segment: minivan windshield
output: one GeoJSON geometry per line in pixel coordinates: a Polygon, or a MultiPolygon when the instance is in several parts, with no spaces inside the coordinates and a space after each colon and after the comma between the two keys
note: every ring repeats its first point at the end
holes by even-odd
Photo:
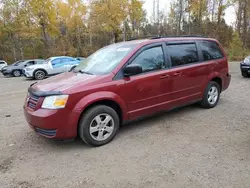
{"type": "Polygon", "coordinates": [[[127,55],[135,48],[137,44],[132,44],[116,43],[118,44],[113,44],[103,48],[97,51],[90,56],[84,60],[80,62],[80,64],[73,70],[75,71],[83,73],[98,75],[108,74],[109,73],[120,63],[123,58],[127,55]]]}

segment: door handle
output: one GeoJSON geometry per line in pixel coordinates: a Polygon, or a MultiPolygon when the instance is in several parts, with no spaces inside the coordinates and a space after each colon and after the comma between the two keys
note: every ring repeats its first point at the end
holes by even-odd
{"type": "Polygon", "coordinates": [[[161,75],[160,79],[164,79],[169,77],[169,75],[161,75]]]}
{"type": "Polygon", "coordinates": [[[173,73],[173,76],[180,76],[181,74],[181,72],[177,72],[173,73]]]}

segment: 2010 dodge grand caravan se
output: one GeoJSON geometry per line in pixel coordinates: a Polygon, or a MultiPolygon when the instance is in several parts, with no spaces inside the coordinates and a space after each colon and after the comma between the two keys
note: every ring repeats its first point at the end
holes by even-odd
{"type": "Polygon", "coordinates": [[[108,143],[115,137],[120,125],[124,122],[164,110],[168,110],[176,107],[198,102],[205,108],[211,108],[217,105],[221,92],[228,88],[231,78],[228,68],[228,62],[224,52],[221,46],[216,40],[207,38],[197,37],[176,37],[162,38],[128,41],[110,45],[99,50],[90,56],[71,72],[64,73],[40,82],[34,84],[29,87],[27,96],[24,106],[24,112],[26,119],[30,126],[39,134],[49,138],[68,139],[73,138],[79,135],[83,141],[92,146],[100,146],[108,143]]]}

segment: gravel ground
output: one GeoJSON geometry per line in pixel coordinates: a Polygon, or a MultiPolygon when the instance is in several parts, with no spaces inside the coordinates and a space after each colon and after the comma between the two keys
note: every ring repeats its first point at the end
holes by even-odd
{"type": "Polygon", "coordinates": [[[250,93],[249,80],[240,76],[239,63],[230,63],[230,70],[232,77],[230,88],[221,95],[221,99],[217,107],[209,110],[204,110],[195,105],[186,107],[123,126],[115,139],[107,145],[97,148],[89,148],[78,139],[71,142],[61,142],[53,140],[49,140],[35,134],[28,126],[23,116],[22,107],[28,86],[33,82],[22,78],[0,78],[0,187],[20,188],[29,187],[35,188],[52,187],[77,187],[81,188],[96,187],[107,188],[105,187],[124,188],[137,187],[141,188],[194,187],[224,187],[228,188],[235,187],[250,187],[250,125],[250,103],[249,99],[250,93]]]}

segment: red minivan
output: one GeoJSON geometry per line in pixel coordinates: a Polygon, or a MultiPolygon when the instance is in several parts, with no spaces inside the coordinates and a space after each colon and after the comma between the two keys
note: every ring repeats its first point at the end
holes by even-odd
{"type": "Polygon", "coordinates": [[[90,56],[71,72],[64,73],[59,75],[34,84],[29,87],[27,97],[24,104],[24,112],[26,119],[30,126],[39,134],[48,138],[69,139],[79,136],[86,143],[93,146],[100,146],[106,144],[112,140],[118,131],[120,125],[127,121],[129,121],[161,111],[168,110],[193,103],[199,102],[202,107],[207,108],[215,107],[219,101],[220,93],[229,87],[231,77],[229,73],[228,62],[227,58],[219,42],[214,39],[199,37],[186,37],[171,37],[146,39],[129,41],[113,44],[105,47],[99,50],[90,56]]]}

